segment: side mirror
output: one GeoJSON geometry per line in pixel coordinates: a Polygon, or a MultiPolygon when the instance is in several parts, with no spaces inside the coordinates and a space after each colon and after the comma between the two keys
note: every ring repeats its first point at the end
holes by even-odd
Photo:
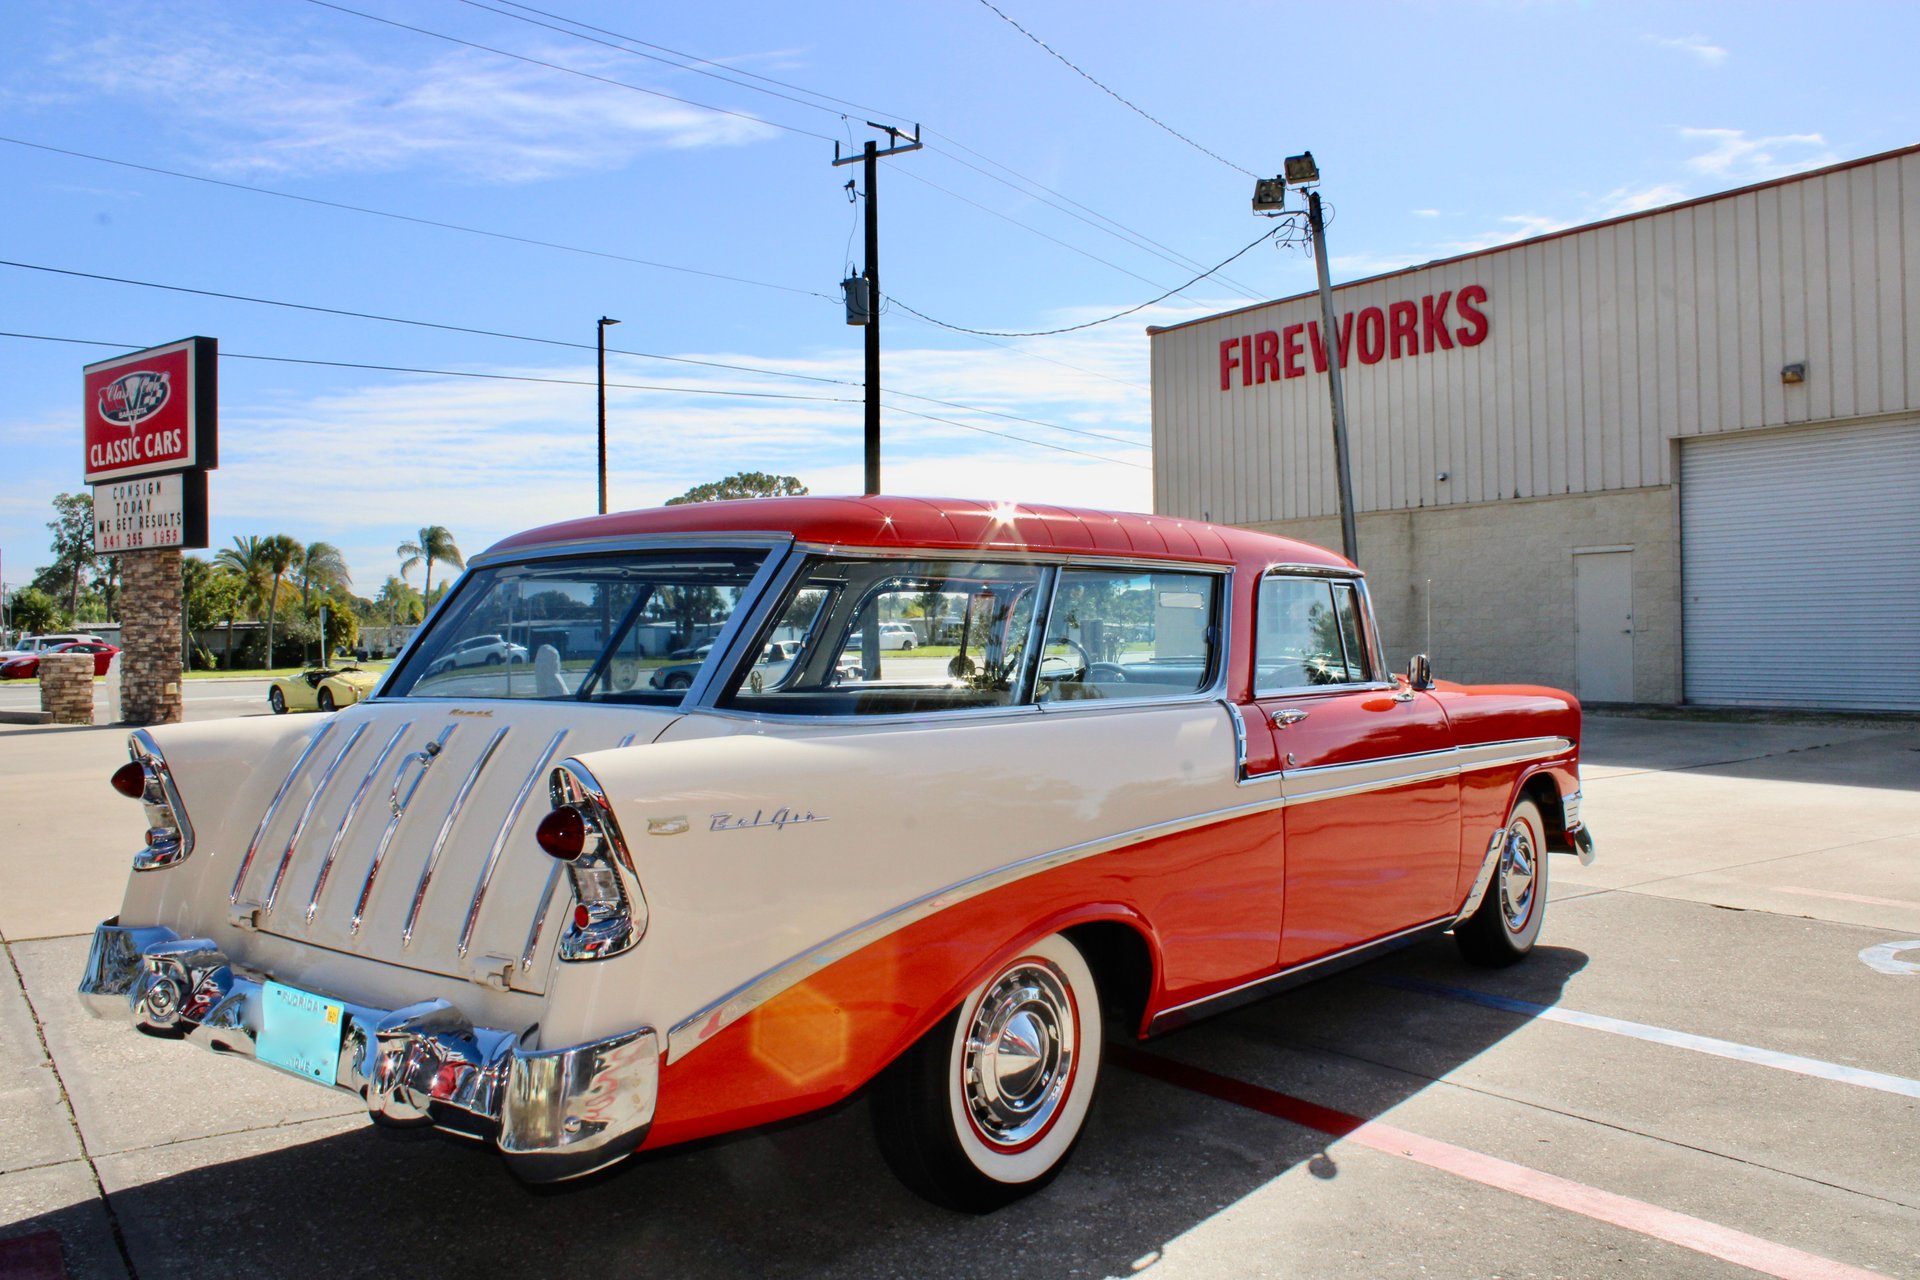
{"type": "Polygon", "coordinates": [[[1410,658],[1408,676],[1409,687],[1423,691],[1433,688],[1432,664],[1427,654],[1417,654],[1410,658]]]}

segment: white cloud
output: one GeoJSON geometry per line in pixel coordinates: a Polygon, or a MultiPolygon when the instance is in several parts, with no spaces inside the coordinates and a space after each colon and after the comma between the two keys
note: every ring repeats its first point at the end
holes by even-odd
{"type": "Polygon", "coordinates": [[[1441,216],[1441,211],[1433,208],[1412,209],[1413,216],[1424,218],[1435,218],[1441,216]]]}
{"type": "Polygon", "coordinates": [[[1396,255],[1361,253],[1349,255],[1334,254],[1328,262],[1332,273],[1346,279],[1352,279],[1392,272],[1430,260],[1430,255],[1410,253],[1396,255]]]}
{"type": "Polygon", "coordinates": [[[1794,134],[1749,138],[1743,130],[1720,128],[1681,128],[1680,137],[1707,147],[1687,162],[1694,171],[1733,185],[1743,185],[1835,163],[1839,160],[1820,133],[1794,134]]]}
{"type": "MultiPolygon", "coordinates": [[[[377,58],[346,46],[287,36],[263,36],[217,25],[188,32],[164,23],[122,27],[61,57],[65,74],[92,92],[143,101],[194,131],[212,153],[208,162],[224,172],[277,173],[384,172],[417,167],[441,168],[486,181],[517,182],[617,166],[644,149],[737,145],[772,135],[770,126],[462,48],[408,63],[385,51],[377,58]]],[[[641,84],[630,60],[615,62],[616,55],[535,49],[528,55],[641,84]]]]}
{"type": "Polygon", "coordinates": [[[1665,37],[1649,34],[1642,38],[1649,43],[1695,56],[1705,66],[1717,67],[1727,60],[1729,53],[1727,49],[1711,42],[1704,35],[1696,34],[1674,37],[1665,37]]]}
{"type": "Polygon", "coordinates": [[[1615,189],[1602,198],[1599,211],[1601,217],[1610,218],[1641,212],[1686,200],[1688,193],[1677,184],[1662,183],[1638,189],[1623,187],[1615,189]]]}
{"type": "Polygon", "coordinates": [[[1497,226],[1474,236],[1444,243],[1442,247],[1447,254],[1462,254],[1475,252],[1547,234],[1576,225],[1572,220],[1533,214],[1504,215],[1497,220],[1497,226]]]}

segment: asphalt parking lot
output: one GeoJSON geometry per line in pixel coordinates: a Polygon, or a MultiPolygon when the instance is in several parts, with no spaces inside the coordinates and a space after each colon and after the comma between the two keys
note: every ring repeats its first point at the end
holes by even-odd
{"type": "MultiPolygon", "coordinates": [[[[1594,867],[1555,858],[1543,945],[1523,966],[1495,973],[1466,967],[1446,939],[1143,1045],[1111,1051],[1090,1127],[1067,1173],[1043,1194],[979,1220],[932,1209],[898,1186],[872,1147],[864,1101],[793,1124],[644,1158],[581,1186],[530,1193],[485,1152],[430,1138],[398,1140],[372,1130],[353,1098],[87,1018],[72,994],[93,924],[114,912],[142,821],[105,783],[123,755],[121,730],[0,726],[0,1237],[0,1275],[183,1277],[258,1270],[291,1275],[544,1275],[565,1270],[671,1276],[1363,1277],[1920,1276],[1920,724],[1898,721],[1590,716],[1584,752],[1586,812],[1600,843],[1594,867]]],[[[265,709],[233,689],[233,705],[189,707],[192,718],[265,709]]]]}

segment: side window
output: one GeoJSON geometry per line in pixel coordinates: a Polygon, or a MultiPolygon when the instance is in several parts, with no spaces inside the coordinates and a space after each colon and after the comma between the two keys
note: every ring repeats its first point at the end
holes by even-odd
{"type": "Polygon", "coordinates": [[[1051,570],[1037,565],[957,561],[819,557],[805,567],[754,647],[755,658],[735,673],[719,705],[755,713],[833,716],[924,714],[1012,706],[1020,698],[1036,604],[1051,570]]]}
{"type": "Polygon", "coordinates": [[[1035,697],[1042,702],[1137,700],[1190,696],[1210,686],[1213,677],[1218,631],[1216,612],[1219,578],[1207,574],[1068,568],[1061,571],[1045,633],[1035,697]]]}
{"type": "Polygon", "coordinates": [[[1316,687],[1368,682],[1373,679],[1361,622],[1358,592],[1352,583],[1271,574],[1261,581],[1257,603],[1255,691],[1257,695],[1316,687]]]}

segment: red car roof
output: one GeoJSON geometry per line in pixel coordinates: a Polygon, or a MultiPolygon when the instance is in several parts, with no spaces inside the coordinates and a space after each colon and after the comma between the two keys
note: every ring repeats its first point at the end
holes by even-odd
{"type": "Polygon", "coordinates": [[[555,543],[649,535],[743,532],[790,533],[801,542],[844,546],[1088,553],[1128,557],[1258,565],[1290,563],[1351,567],[1340,555],[1308,543],[1210,523],[1156,515],[982,501],[881,496],[765,498],[680,505],[595,516],[545,526],[507,537],[488,550],[492,553],[555,543]]]}

